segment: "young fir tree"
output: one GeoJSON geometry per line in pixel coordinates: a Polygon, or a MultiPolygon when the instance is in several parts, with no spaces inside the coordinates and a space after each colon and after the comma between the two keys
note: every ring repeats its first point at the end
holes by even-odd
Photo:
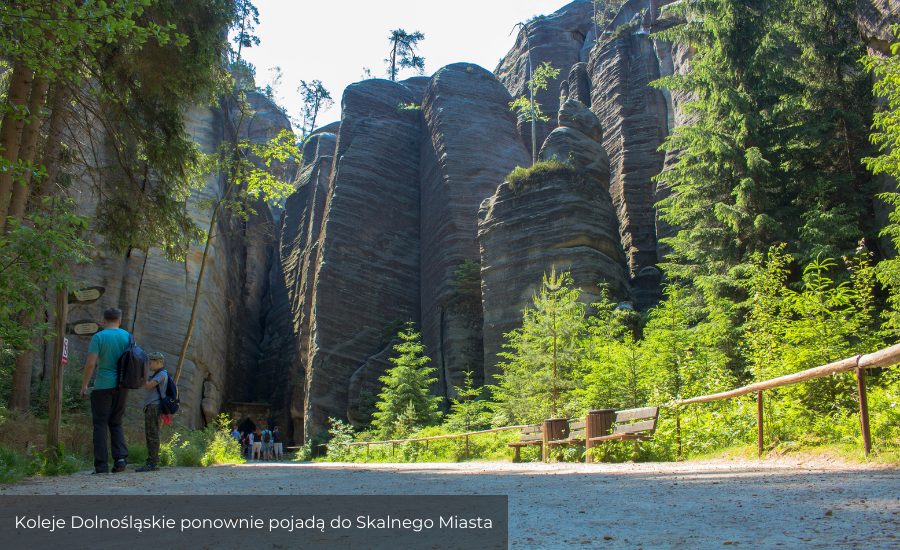
{"type": "Polygon", "coordinates": [[[419,341],[420,335],[414,331],[409,323],[407,328],[397,335],[404,341],[394,347],[401,357],[389,359],[397,366],[388,370],[386,375],[378,379],[386,385],[380,394],[373,424],[379,431],[382,437],[391,438],[404,428],[398,423],[403,416],[405,425],[427,426],[435,424],[440,416],[438,406],[442,398],[432,394],[430,388],[438,380],[430,376],[436,369],[424,365],[431,360],[421,355],[425,347],[419,341]],[[411,406],[414,412],[414,417],[411,421],[407,410],[411,406]]]}
{"type": "Polygon", "coordinates": [[[484,428],[490,424],[490,402],[481,399],[484,388],[473,388],[472,374],[470,369],[465,372],[465,378],[463,387],[456,386],[457,398],[451,398],[451,413],[447,418],[447,425],[453,430],[460,430],[467,432],[484,428]]]}
{"type": "Polygon", "coordinates": [[[499,365],[504,371],[497,393],[498,400],[504,402],[505,412],[517,421],[536,421],[573,412],[576,404],[574,373],[582,352],[581,339],[586,327],[583,304],[577,301],[581,290],[572,288],[573,281],[566,272],[557,274],[554,268],[550,275],[545,274],[540,292],[533,297],[534,306],[524,312],[523,327],[505,335],[510,341],[504,346],[511,351],[500,354],[508,361],[499,365]]]}

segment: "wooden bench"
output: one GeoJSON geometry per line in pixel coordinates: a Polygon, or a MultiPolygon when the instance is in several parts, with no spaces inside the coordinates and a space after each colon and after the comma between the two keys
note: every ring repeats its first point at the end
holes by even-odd
{"type": "Polygon", "coordinates": [[[530,445],[534,445],[543,446],[543,424],[536,424],[524,427],[521,432],[521,436],[520,441],[508,443],[506,445],[515,449],[515,454],[513,462],[520,462],[520,448],[530,445]]]}
{"type": "Polygon", "coordinates": [[[556,440],[547,442],[549,446],[555,446],[567,444],[584,444],[586,441],[586,427],[587,425],[586,418],[574,418],[569,420],[568,429],[568,436],[564,439],[556,440]]]}
{"type": "Polygon", "coordinates": [[[659,412],[659,407],[647,407],[635,409],[616,411],[615,426],[613,434],[590,438],[588,442],[593,443],[614,440],[628,440],[647,441],[652,440],[656,428],[659,412]]]}

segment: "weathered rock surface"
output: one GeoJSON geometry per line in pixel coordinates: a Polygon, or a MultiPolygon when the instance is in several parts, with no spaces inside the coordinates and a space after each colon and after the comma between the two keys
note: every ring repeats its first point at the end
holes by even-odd
{"type": "MultiPolygon", "coordinates": [[[[420,295],[419,276],[420,219],[419,166],[421,124],[419,111],[399,111],[400,103],[415,103],[415,95],[403,85],[385,80],[368,80],[346,88],[342,102],[342,117],[314,281],[313,316],[305,381],[294,381],[294,397],[305,383],[304,433],[310,435],[328,426],[328,416],[343,418],[346,414],[349,380],[363,359],[381,350],[384,327],[396,318],[418,320],[420,295]]],[[[292,416],[297,403],[291,402],[292,416]]]]}
{"type": "Polygon", "coordinates": [[[619,221],[621,241],[628,257],[630,273],[634,276],[644,267],[657,263],[657,243],[655,227],[654,185],[652,178],[662,170],[665,155],[657,150],[667,135],[667,105],[661,91],[648,85],[660,77],[659,64],[653,42],[646,34],[627,33],[606,42],[594,49],[588,66],[592,90],[592,109],[600,118],[604,131],[604,146],[610,158],[612,177],[610,188],[619,221]]]}
{"type": "Polygon", "coordinates": [[[584,290],[580,300],[586,303],[598,302],[600,298],[598,284],[607,283],[612,299],[626,299],[630,295],[625,259],[617,233],[618,226],[610,195],[603,183],[589,180],[585,183],[577,183],[570,178],[557,176],[516,189],[505,183],[499,186],[495,194],[483,203],[479,211],[479,237],[482,259],[482,281],[484,316],[485,381],[492,382],[492,375],[499,374],[499,354],[505,341],[503,334],[522,326],[522,309],[532,304],[532,296],[539,290],[544,274],[553,270],[570,272],[576,286],[584,290]]]}
{"type": "Polygon", "coordinates": [[[370,357],[351,375],[348,388],[348,401],[346,415],[348,421],[355,426],[372,423],[373,418],[374,404],[385,385],[379,379],[386,375],[388,370],[397,365],[390,360],[398,358],[400,354],[393,349],[395,345],[402,342],[398,339],[394,339],[380,352],[370,357]]]}
{"type": "MultiPolygon", "coordinates": [[[[222,395],[242,395],[246,391],[249,368],[258,356],[262,333],[262,300],[268,291],[268,271],[271,255],[271,215],[266,205],[256,204],[257,214],[245,222],[227,215],[222,217],[216,229],[220,236],[213,240],[203,281],[197,319],[179,381],[181,405],[179,416],[188,427],[201,427],[225,405],[222,395]],[[243,233],[247,238],[235,238],[243,233]]],[[[123,312],[123,328],[134,332],[137,343],[146,350],[164,352],[169,373],[174,375],[193,301],[203,250],[203,243],[190,246],[185,262],[172,263],[165,259],[160,250],[150,249],[149,254],[133,248],[124,258],[97,250],[91,264],[77,267],[75,276],[93,286],[103,286],[107,290],[100,300],[92,305],[71,307],[69,321],[84,319],[98,321],[106,307],[119,307],[123,312]]],[[[234,138],[234,125],[220,108],[201,107],[188,111],[185,116],[188,131],[205,154],[216,154],[221,141],[234,138]]],[[[260,120],[247,119],[242,127],[243,135],[257,143],[289,126],[287,119],[261,94],[251,94],[250,100],[260,120]]],[[[198,208],[201,201],[213,199],[223,191],[224,180],[209,174],[201,192],[188,200],[188,210],[197,224],[205,229],[209,226],[212,210],[198,208]]],[[[84,213],[90,214],[99,202],[89,183],[73,185],[72,192],[84,213]]],[[[74,369],[80,369],[86,355],[90,338],[71,336],[70,343],[74,369]]],[[[132,405],[139,406],[141,392],[135,391],[130,399],[132,405]]],[[[41,359],[49,365],[51,352],[48,348],[41,359]]]]}
{"type": "Polygon", "coordinates": [[[857,0],[857,20],[860,33],[869,48],[880,52],[885,55],[890,55],[890,45],[894,40],[894,35],[889,28],[900,20],[900,0],[857,0]]]}
{"type": "MultiPolygon", "coordinates": [[[[553,112],[559,104],[558,95],[561,81],[566,81],[573,65],[581,61],[581,51],[585,44],[585,39],[593,26],[591,22],[593,7],[590,1],[578,0],[565,6],[548,16],[536,18],[526,24],[525,31],[519,33],[515,46],[501,61],[494,73],[507,88],[514,99],[528,95],[527,83],[529,79],[529,49],[533,69],[545,62],[550,62],[553,68],[561,70],[558,78],[548,83],[548,89],[536,92],[536,99],[545,113],[553,112]]],[[[552,119],[546,122],[536,121],[536,131],[538,148],[556,125],[552,119]]],[[[520,116],[518,123],[520,133],[528,151],[532,151],[531,140],[531,123],[520,116]]]]}
{"type": "Polygon", "coordinates": [[[600,122],[596,115],[578,100],[572,99],[566,101],[558,115],[560,126],[550,134],[541,149],[539,157],[542,162],[555,157],[574,166],[579,173],[607,187],[610,180],[610,165],[608,156],[602,145],[603,134],[600,122]]]}
{"type": "Polygon", "coordinates": [[[479,260],[477,209],[482,201],[493,194],[498,184],[517,166],[526,166],[531,162],[516,129],[516,118],[507,108],[511,99],[507,90],[491,73],[476,65],[461,63],[442,68],[434,76],[424,93],[423,112],[425,127],[422,143],[421,196],[421,284],[422,330],[423,342],[437,372],[440,384],[439,394],[455,397],[455,387],[463,384],[464,371],[469,368],[482,378],[481,311],[450,311],[450,303],[454,296],[455,270],[466,260],[479,260]]]}

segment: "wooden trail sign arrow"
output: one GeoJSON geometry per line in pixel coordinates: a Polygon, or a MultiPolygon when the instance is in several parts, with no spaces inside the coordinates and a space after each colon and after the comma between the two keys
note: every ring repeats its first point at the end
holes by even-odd
{"type": "Polygon", "coordinates": [[[105,292],[105,287],[96,286],[94,287],[90,287],[80,290],[70,292],[68,296],[68,304],[77,305],[88,305],[97,301],[105,292]]]}

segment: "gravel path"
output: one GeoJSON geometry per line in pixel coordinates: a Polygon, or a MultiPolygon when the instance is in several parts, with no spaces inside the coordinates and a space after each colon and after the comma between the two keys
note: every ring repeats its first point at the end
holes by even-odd
{"type": "Polygon", "coordinates": [[[561,548],[686,549],[734,547],[761,549],[833,548],[900,549],[900,470],[836,464],[826,461],[775,460],[771,461],[712,460],[676,463],[620,464],[559,464],[480,462],[453,464],[371,464],[289,463],[222,466],[203,469],[175,468],[147,474],[129,472],[97,479],[83,473],[60,479],[29,479],[15,485],[0,487],[0,495],[31,494],[145,494],[150,491],[171,494],[496,494],[509,496],[510,548],[561,548]]]}

